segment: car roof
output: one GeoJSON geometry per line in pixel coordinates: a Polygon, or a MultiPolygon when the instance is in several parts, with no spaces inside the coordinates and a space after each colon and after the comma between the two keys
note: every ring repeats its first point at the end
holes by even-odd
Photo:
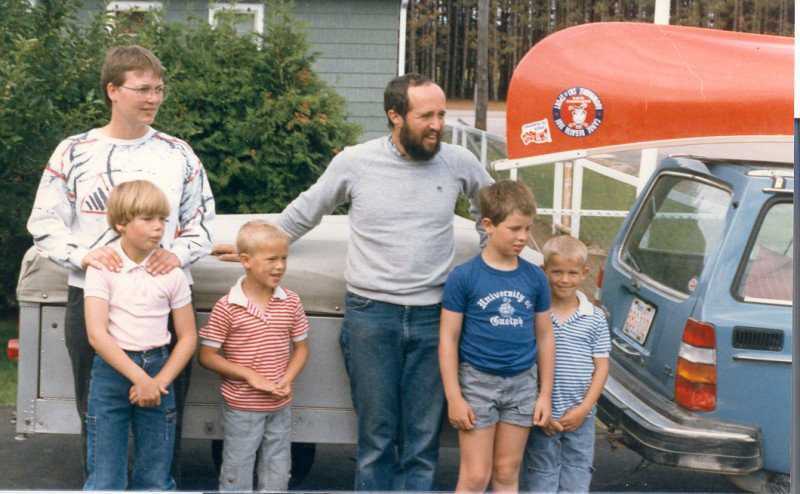
{"type": "Polygon", "coordinates": [[[793,166],[794,156],[793,142],[788,141],[780,142],[740,142],[684,145],[664,149],[664,155],[671,157],[687,157],[694,158],[709,164],[713,162],[731,164],[738,164],[758,166],[777,167],[793,166]]]}

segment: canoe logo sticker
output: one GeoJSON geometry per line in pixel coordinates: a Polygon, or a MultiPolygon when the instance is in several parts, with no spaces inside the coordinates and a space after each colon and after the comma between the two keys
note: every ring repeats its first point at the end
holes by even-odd
{"type": "Polygon", "coordinates": [[[603,108],[601,100],[592,90],[581,87],[573,87],[562,92],[556,100],[553,106],[553,117],[555,125],[566,135],[572,137],[586,137],[595,132],[601,124],[603,119],[603,108]]]}
{"type": "Polygon", "coordinates": [[[548,119],[544,119],[524,124],[521,126],[521,139],[524,145],[528,145],[532,143],[539,144],[548,143],[552,142],[550,131],[549,123],[548,119]]]}

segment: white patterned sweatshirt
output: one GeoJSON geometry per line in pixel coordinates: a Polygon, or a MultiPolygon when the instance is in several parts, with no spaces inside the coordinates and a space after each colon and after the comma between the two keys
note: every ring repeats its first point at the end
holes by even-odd
{"type": "Polygon", "coordinates": [[[190,282],[189,266],[210,252],[212,245],[210,223],[215,215],[214,200],[203,165],[186,142],[148,127],[147,133],[139,139],[127,140],[106,137],[98,128],[67,138],[57,146],[44,171],[27,225],[36,246],[42,253],[57,263],[69,269],[69,286],[83,287],[85,273],[81,267],[81,261],[91,250],[109,244],[119,236],[106,222],[106,205],[110,192],[116,184],[141,179],[151,181],[166,194],[171,208],[161,246],[178,256],[190,282]]]}

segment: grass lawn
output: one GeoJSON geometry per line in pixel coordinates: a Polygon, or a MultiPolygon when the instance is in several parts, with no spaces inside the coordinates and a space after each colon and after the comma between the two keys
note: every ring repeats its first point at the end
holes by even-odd
{"type": "MultiPolygon", "coordinates": [[[[584,170],[582,209],[619,210],[627,211],[633,203],[635,196],[635,188],[589,170],[584,170]]],[[[621,225],[624,218],[602,217],[583,217],[581,220],[580,237],[587,245],[604,251],[608,249],[621,225]]],[[[540,208],[553,208],[554,165],[549,164],[519,169],[519,176],[533,191],[540,208]]],[[[539,219],[552,225],[552,217],[540,214],[539,219]]]]}
{"type": "Polygon", "coordinates": [[[9,361],[6,356],[5,351],[8,339],[17,338],[17,322],[16,315],[4,316],[0,317],[0,352],[3,352],[0,356],[0,406],[14,405],[16,401],[17,377],[17,364],[9,361]]]}

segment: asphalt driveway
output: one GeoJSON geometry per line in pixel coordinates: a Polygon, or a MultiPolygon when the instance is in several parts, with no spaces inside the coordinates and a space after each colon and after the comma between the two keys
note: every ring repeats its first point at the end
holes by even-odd
{"type": "MultiPolygon", "coordinates": [[[[53,434],[39,434],[20,441],[15,439],[14,413],[12,407],[0,407],[0,490],[81,490],[79,442],[77,436],[53,434]]],[[[645,466],[636,454],[622,447],[614,447],[608,440],[604,429],[599,426],[596,445],[596,470],[592,485],[592,491],[621,492],[625,491],[672,492],[732,492],[736,490],[722,476],[692,472],[683,472],[653,465],[645,466]]],[[[319,445],[314,465],[309,475],[297,488],[304,491],[345,491],[353,488],[354,446],[319,445]]],[[[208,440],[185,440],[183,446],[182,463],[183,477],[182,490],[199,491],[215,490],[217,485],[208,440]]],[[[457,478],[458,450],[454,448],[442,448],[436,488],[443,490],[453,490],[457,478]]]]}

